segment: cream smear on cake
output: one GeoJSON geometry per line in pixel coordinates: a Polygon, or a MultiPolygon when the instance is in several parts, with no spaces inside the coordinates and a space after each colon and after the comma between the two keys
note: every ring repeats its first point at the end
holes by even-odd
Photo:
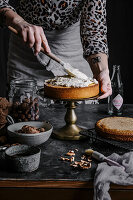
{"type": "Polygon", "coordinates": [[[63,63],[64,68],[68,75],[72,76],[73,77],[74,77],[86,80],[88,79],[87,75],[80,71],[76,68],[72,67],[69,63],[63,63]]]}
{"type": "Polygon", "coordinates": [[[59,76],[55,77],[56,78],[46,80],[45,83],[55,86],[60,86],[69,87],[73,87],[77,88],[76,87],[78,88],[83,87],[87,87],[91,84],[98,84],[98,81],[95,79],[88,77],[88,79],[84,80],[86,79],[82,79],[75,77],[57,77],[59,76]]]}

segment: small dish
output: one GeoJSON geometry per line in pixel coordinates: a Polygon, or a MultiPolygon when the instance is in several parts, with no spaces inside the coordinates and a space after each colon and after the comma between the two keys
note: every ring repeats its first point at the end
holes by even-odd
{"type": "Polygon", "coordinates": [[[39,166],[40,160],[41,150],[37,147],[33,147],[26,145],[15,145],[10,147],[5,150],[5,157],[7,161],[8,165],[13,171],[22,172],[32,172],[36,170],[39,166]]]}
{"type": "Polygon", "coordinates": [[[7,129],[8,134],[9,138],[10,141],[14,143],[14,142],[18,143],[25,144],[32,146],[36,146],[41,144],[48,140],[51,134],[53,129],[52,125],[48,122],[31,121],[27,122],[23,122],[15,123],[11,125],[8,126],[7,129]],[[33,134],[21,133],[16,132],[21,129],[24,125],[27,125],[39,128],[45,128],[45,131],[43,132],[33,134]]]}

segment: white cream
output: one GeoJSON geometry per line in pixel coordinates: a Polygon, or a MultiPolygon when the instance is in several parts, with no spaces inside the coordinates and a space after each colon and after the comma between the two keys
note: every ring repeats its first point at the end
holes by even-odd
{"type": "Polygon", "coordinates": [[[74,68],[68,63],[64,63],[63,65],[65,70],[67,73],[69,75],[73,77],[80,78],[81,79],[88,80],[88,78],[84,73],[80,71],[76,68],[74,68]]]}
{"type": "Polygon", "coordinates": [[[82,79],[75,77],[62,77],[64,76],[58,77],[58,76],[52,79],[47,80],[44,82],[55,86],[73,87],[78,88],[83,87],[87,87],[91,84],[93,83],[98,84],[97,80],[95,79],[91,79],[93,78],[88,77],[88,79],[84,80],[86,79],[82,79]]]}

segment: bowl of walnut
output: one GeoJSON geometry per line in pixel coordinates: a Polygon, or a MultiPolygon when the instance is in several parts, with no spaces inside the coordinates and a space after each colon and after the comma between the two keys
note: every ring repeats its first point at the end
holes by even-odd
{"type": "Polygon", "coordinates": [[[53,129],[52,125],[48,122],[32,121],[28,122],[23,122],[15,123],[11,125],[8,126],[7,129],[8,134],[10,142],[14,142],[22,144],[26,144],[32,146],[36,146],[41,144],[47,141],[49,138],[51,134],[53,129]]]}

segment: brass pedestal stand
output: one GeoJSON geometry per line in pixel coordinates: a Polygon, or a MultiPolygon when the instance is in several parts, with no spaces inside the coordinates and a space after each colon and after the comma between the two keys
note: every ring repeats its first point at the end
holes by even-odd
{"type": "Polygon", "coordinates": [[[65,118],[66,125],[63,127],[57,130],[54,130],[53,133],[54,137],[59,138],[57,139],[68,140],[77,140],[85,138],[85,137],[80,135],[79,132],[83,129],[81,128],[80,127],[76,125],[77,117],[75,113],[75,110],[76,106],[74,101],[68,101],[66,105],[67,111],[65,115],[65,116],[64,120],[65,118]]]}
{"type": "MultiPolygon", "coordinates": [[[[59,99],[59,100],[67,102],[66,106],[65,106],[67,109],[64,120],[65,120],[66,124],[66,125],[59,129],[54,129],[53,132],[53,136],[59,139],[64,140],[78,140],[83,139],[86,137],[81,135],[80,136],[80,131],[83,130],[83,127],[80,127],[76,125],[77,117],[75,113],[75,109],[76,107],[75,103],[76,101],[91,100],[96,100],[98,96],[94,96],[96,97],[92,97],[87,99],[76,99],[78,100],[74,99],[75,100],[71,99],[72,100],[68,99],[59,99]]],[[[41,89],[38,91],[38,95],[44,98],[49,98],[44,95],[44,91],[45,90],[41,89]]]]}

